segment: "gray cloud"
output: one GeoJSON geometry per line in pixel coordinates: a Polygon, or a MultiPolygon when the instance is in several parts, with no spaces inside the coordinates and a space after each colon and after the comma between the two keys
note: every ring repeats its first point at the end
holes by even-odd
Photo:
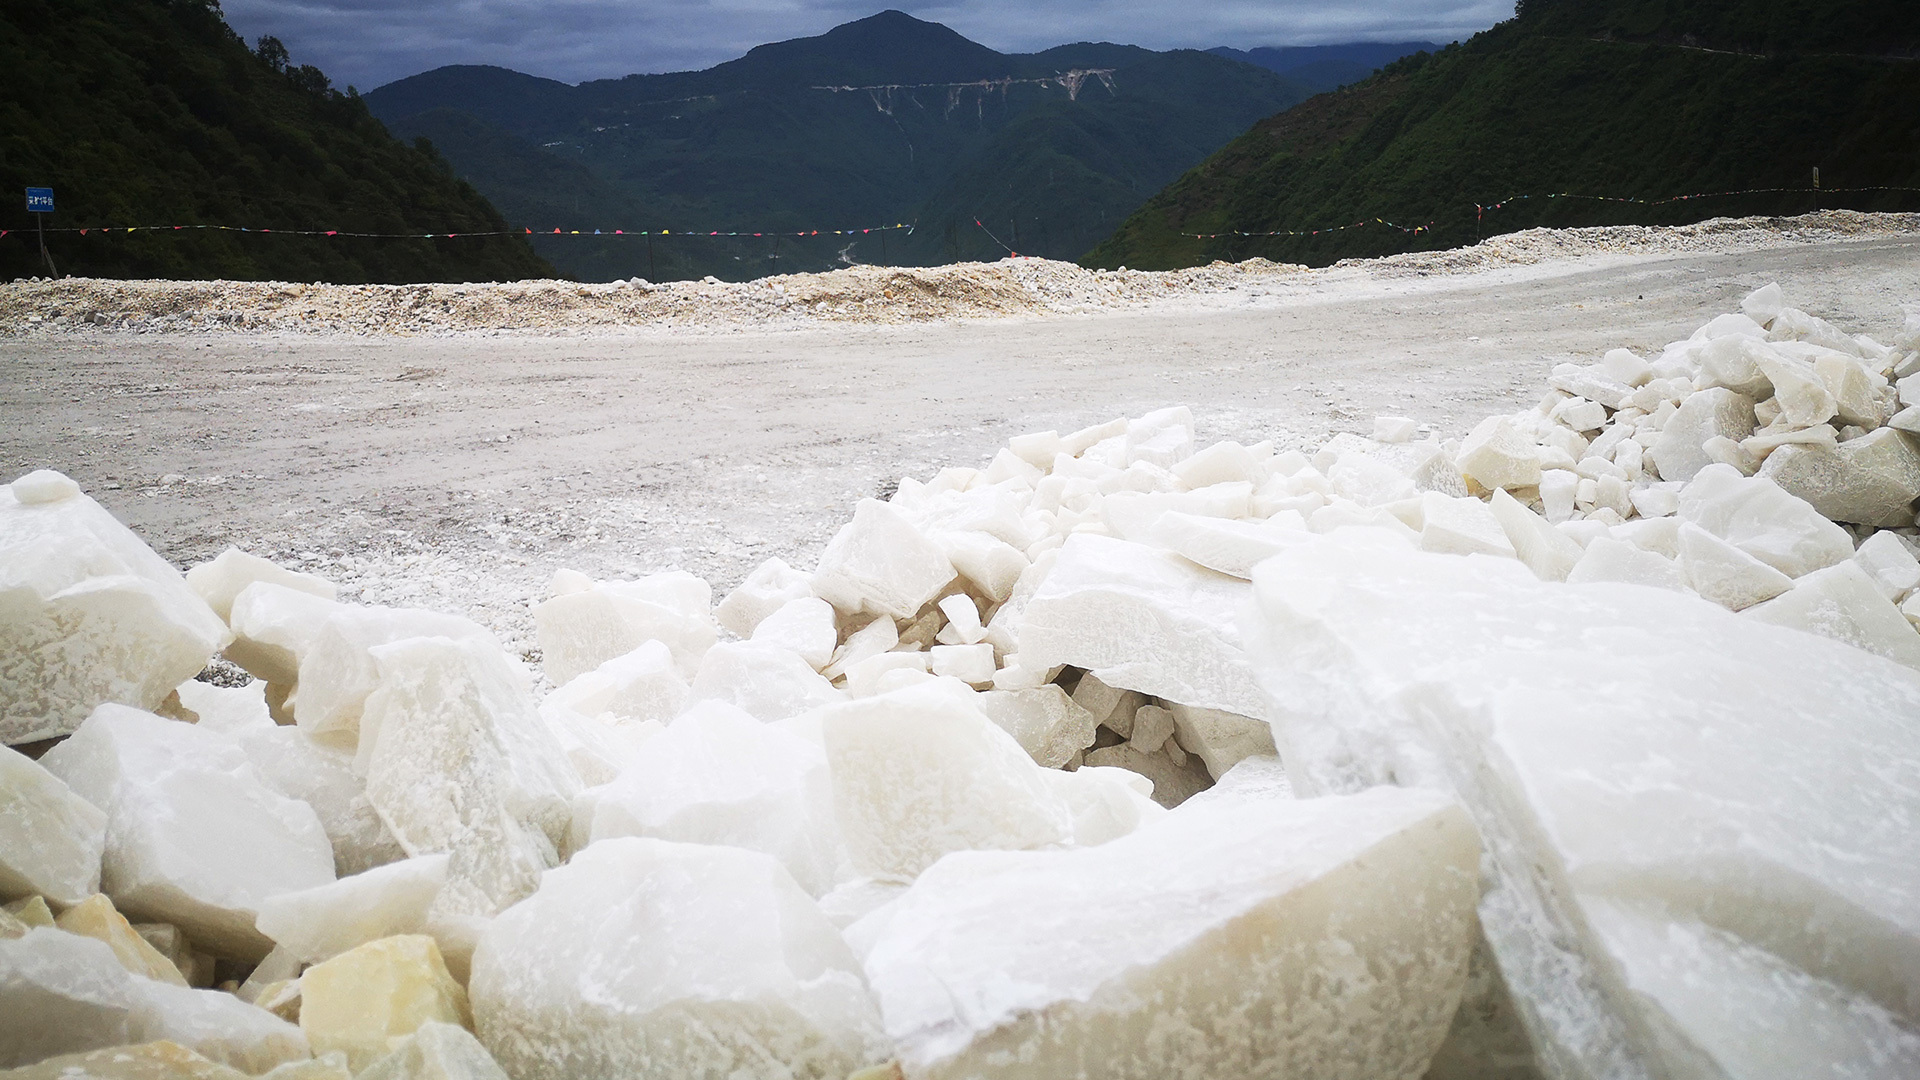
{"type": "Polygon", "coordinates": [[[816,34],[892,5],[1002,51],[1031,51],[1073,41],[1106,40],[1155,48],[1316,44],[1361,40],[1455,40],[1512,15],[1512,0],[1067,0],[680,0],[224,0],[227,19],[249,41],[272,34],[287,44],[296,62],[318,64],[340,85],[370,87],[449,63],[487,63],[570,82],[636,73],[696,69],[739,56],[755,44],[816,34]]]}

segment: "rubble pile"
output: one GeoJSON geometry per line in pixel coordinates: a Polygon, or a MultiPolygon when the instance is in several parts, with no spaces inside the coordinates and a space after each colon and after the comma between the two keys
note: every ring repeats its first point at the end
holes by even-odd
{"type": "Polygon", "coordinates": [[[1920,313],[1891,345],[1852,335],[1789,305],[1771,285],[1652,358],[1621,350],[1555,370],[1540,405],[1444,441],[1395,416],[1311,451],[1225,442],[1198,448],[1186,408],[1015,439],[982,468],[953,467],[861,505],[808,572],[771,559],[716,604],[708,583],[681,571],[612,582],[561,569],[534,613],[550,694],[484,628],[455,615],[343,604],[329,583],[234,550],[181,576],[62,475],[35,471],[0,489],[0,738],[0,1069],[5,1077],[556,1080],[644,1077],[1903,1077],[1920,1071],[1920,471],[1920,313]],[[218,654],[253,677],[240,687],[193,679],[218,654]]]}
{"type": "Polygon", "coordinates": [[[582,283],[554,280],[493,283],[357,285],[290,282],[33,279],[0,284],[0,334],[318,332],[409,335],[480,331],[604,331],[635,327],[672,328],[841,324],[906,324],[936,320],[1032,317],[1130,310],[1168,301],[1216,303],[1363,274],[1385,279],[1460,274],[1588,256],[1727,253],[1769,246],[1920,234],[1920,215],[1829,210],[1793,217],[1720,218],[1685,226],[1614,226],[1577,229],[1535,229],[1497,236],[1470,247],[1349,261],[1321,270],[1259,258],[1165,271],[1091,270],[1070,262],[1015,256],[996,262],[920,267],[857,265],[829,272],[769,276],[745,282],[699,281],[582,283]]]}

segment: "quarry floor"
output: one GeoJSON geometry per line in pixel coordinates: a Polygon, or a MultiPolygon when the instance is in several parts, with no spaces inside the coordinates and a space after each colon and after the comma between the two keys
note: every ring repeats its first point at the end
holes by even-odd
{"type": "Polygon", "coordinates": [[[982,465],[1012,434],[1075,427],[1180,402],[1193,407],[1201,438],[1310,444],[1338,431],[1368,432],[1375,414],[1409,415],[1452,437],[1485,415],[1533,404],[1555,362],[1593,359],[1614,346],[1653,352],[1775,280],[1795,306],[1885,340],[1902,322],[1901,304],[1920,301],[1920,235],[1700,256],[1580,258],[1448,276],[1321,273],[1259,292],[1166,299],[1140,311],[908,325],[632,330],[551,336],[517,333],[416,337],[243,333],[140,335],[109,331],[0,339],[0,480],[43,466],[65,471],[169,559],[185,567],[235,545],[331,577],[359,600],[465,613],[494,628],[513,649],[532,648],[528,606],[563,565],[603,578],[682,568],[709,578],[719,596],[770,555],[807,566],[857,502],[905,475],[927,478],[946,465],[982,465]]]}

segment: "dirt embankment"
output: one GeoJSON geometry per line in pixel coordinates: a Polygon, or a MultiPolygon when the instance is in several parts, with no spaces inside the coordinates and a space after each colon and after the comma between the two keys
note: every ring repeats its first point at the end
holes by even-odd
{"type": "Polygon", "coordinates": [[[1537,229],[1500,236],[1470,248],[1350,261],[1320,271],[1259,259],[1167,272],[1093,271],[1065,262],[1026,258],[928,268],[855,267],[829,273],[777,276],[744,283],[702,282],[585,284],[557,281],[500,283],[348,286],[275,282],[63,280],[31,279],[0,285],[0,335],[59,333],[111,328],[138,332],[285,331],[404,335],[467,331],[569,332],[623,327],[802,326],[821,322],[895,324],[961,319],[1109,312],[1257,289],[1264,285],[1341,278],[1358,273],[1384,278],[1464,274],[1576,257],[1722,254],[1773,246],[1920,233],[1920,215],[1829,211],[1792,218],[1717,219],[1685,227],[1625,226],[1568,230],[1537,229]]]}

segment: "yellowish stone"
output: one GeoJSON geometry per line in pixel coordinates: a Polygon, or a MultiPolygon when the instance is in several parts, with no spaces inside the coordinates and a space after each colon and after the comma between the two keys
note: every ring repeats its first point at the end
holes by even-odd
{"type": "Polygon", "coordinates": [[[353,1080],[345,1055],[336,1051],[306,1060],[285,1063],[262,1075],[260,1080],[353,1080]]]}
{"type": "Polygon", "coordinates": [[[301,979],[300,1023],[315,1054],[342,1050],[356,1074],[396,1048],[399,1042],[429,1020],[470,1026],[466,992],[452,977],[433,938],[423,935],[400,935],[369,942],[306,970],[301,979]]]}
{"type": "Polygon", "coordinates": [[[94,895],[62,913],[54,922],[59,929],[102,941],[109,946],[122,966],[132,973],[183,987],[189,983],[172,961],[146,941],[116,909],[109,898],[103,894],[94,895]]]}
{"type": "Polygon", "coordinates": [[[204,1057],[192,1050],[171,1041],[156,1042],[116,1047],[53,1057],[25,1067],[0,1071],[0,1080],[248,1080],[247,1074],[204,1057]]]}
{"type": "Polygon", "coordinates": [[[52,927],[56,926],[53,914],[43,897],[34,895],[11,902],[0,908],[30,928],[39,927],[52,927]]]}

